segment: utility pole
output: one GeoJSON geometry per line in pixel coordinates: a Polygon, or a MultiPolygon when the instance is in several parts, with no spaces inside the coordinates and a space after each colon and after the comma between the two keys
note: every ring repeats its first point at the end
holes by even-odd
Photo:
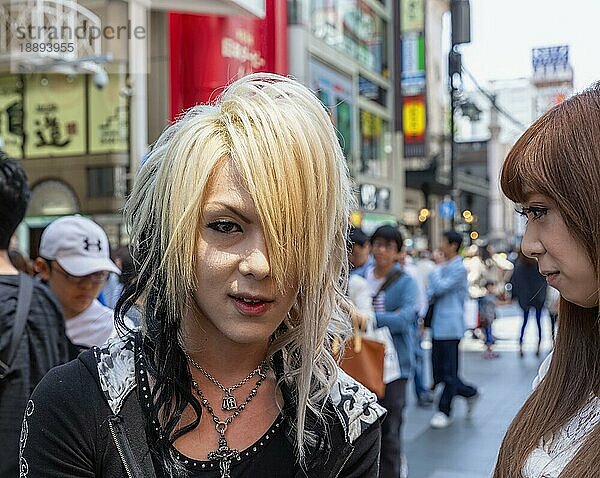
{"type": "Polygon", "coordinates": [[[455,135],[455,117],[457,84],[457,80],[461,78],[462,61],[461,55],[458,51],[458,45],[470,42],[470,4],[469,0],[451,0],[451,46],[448,58],[449,90],[450,98],[450,188],[452,200],[454,203],[455,213],[451,218],[451,226],[454,230],[456,213],[459,212],[459,204],[460,192],[458,188],[456,164],[455,135]]]}

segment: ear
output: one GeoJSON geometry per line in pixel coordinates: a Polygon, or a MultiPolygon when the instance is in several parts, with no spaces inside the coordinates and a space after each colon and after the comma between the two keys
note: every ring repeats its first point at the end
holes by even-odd
{"type": "Polygon", "coordinates": [[[40,278],[45,281],[49,280],[50,273],[50,269],[49,262],[42,258],[40,257],[35,259],[33,266],[34,266],[34,271],[39,274],[40,278]]]}

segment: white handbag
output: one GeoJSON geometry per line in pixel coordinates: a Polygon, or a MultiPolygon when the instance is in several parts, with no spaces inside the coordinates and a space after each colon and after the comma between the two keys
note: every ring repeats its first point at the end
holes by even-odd
{"type": "Polygon", "coordinates": [[[383,343],[385,345],[384,368],[384,375],[383,379],[386,384],[398,379],[401,377],[400,368],[398,357],[394,344],[391,333],[388,327],[385,326],[372,329],[366,332],[366,336],[370,339],[383,343]]]}

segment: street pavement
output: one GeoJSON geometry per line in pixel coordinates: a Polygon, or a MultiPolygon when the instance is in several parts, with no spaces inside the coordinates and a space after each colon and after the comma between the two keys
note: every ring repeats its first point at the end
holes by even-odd
{"type": "MultiPolygon", "coordinates": [[[[530,393],[531,385],[540,364],[552,347],[549,319],[545,313],[542,318],[543,341],[540,358],[536,358],[537,328],[531,312],[525,336],[525,357],[520,359],[518,351],[518,338],[522,317],[518,306],[503,306],[498,309],[498,318],[494,324],[494,332],[497,341],[495,349],[501,356],[495,360],[484,360],[482,354],[484,347],[480,341],[467,336],[461,343],[460,374],[464,382],[476,385],[482,394],[471,417],[465,418],[465,400],[457,396],[453,403],[453,422],[448,428],[441,430],[430,429],[429,421],[436,408],[418,408],[412,387],[407,392],[408,403],[405,411],[404,448],[408,461],[410,478],[490,478],[502,439],[509,424],[530,393]]],[[[429,366],[429,351],[426,349],[426,362],[429,366]]],[[[425,376],[431,377],[429,370],[425,376]]],[[[430,345],[425,341],[424,348],[430,345]]]]}

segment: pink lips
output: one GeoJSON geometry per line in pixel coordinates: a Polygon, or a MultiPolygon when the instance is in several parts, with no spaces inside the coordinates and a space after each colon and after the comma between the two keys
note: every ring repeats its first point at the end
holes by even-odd
{"type": "Polygon", "coordinates": [[[248,298],[244,297],[230,296],[235,306],[242,315],[250,316],[254,317],[263,315],[272,307],[273,301],[269,300],[265,300],[261,298],[248,298]]]}

